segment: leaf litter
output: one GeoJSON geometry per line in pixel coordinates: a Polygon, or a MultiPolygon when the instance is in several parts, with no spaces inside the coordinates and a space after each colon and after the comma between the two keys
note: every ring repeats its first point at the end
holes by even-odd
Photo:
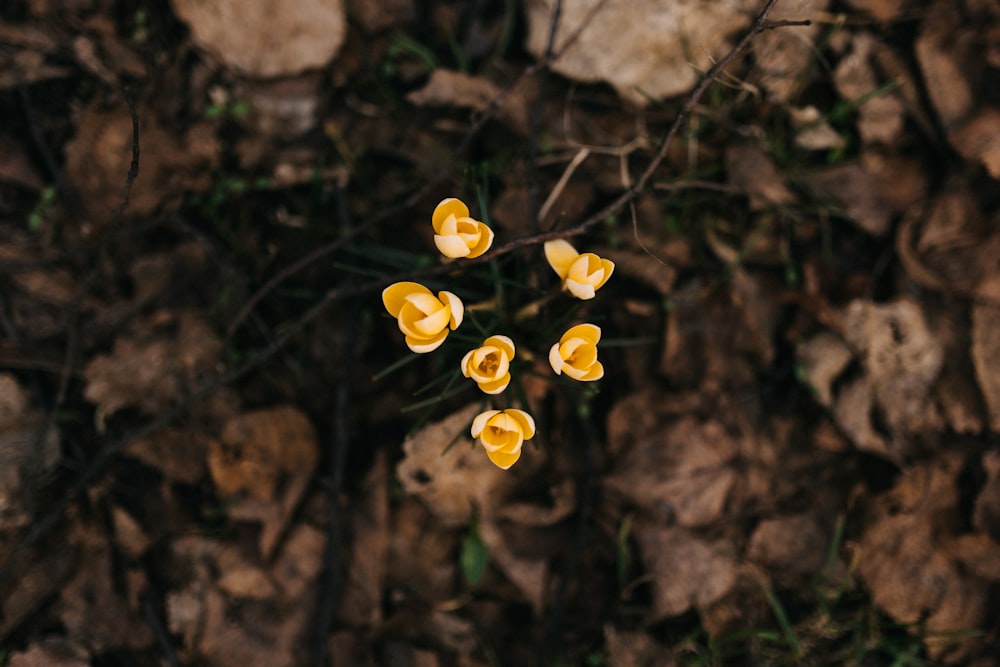
{"type": "Polygon", "coordinates": [[[244,328],[224,338],[246,290],[441,176],[367,234],[357,271],[380,272],[380,247],[407,248],[406,268],[429,257],[418,213],[467,185],[507,239],[569,227],[630,186],[686,91],[747,27],[761,2],[623,4],[615,0],[564,3],[550,52],[554,2],[530,0],[474,16],[453,3],[319,3],[274,17],[178,0],[134,15],[101,1],[64,10],[39,1],[0,17],[0,36],[10,47],[0,85],[14,123],[3,134],[0,318],[6,366],[0,378],[0,553],[6,563],[22,537],[111,440],[180,406],[182,418],[122,442],[107,470],[73,496],[50,538],[35,544],[0,599],[0,632],[11,666],[104,664],[121,656],[135,664],[294,665],[314,656],[317,610],[334,601],[321,649],[337,664],[528,664],[553,646],[564,662],[627,665],[720,661],[719,647],[738,645],[741,656],[834,662],[862,623],[884,643],[857,649],[880,665],[891,641],[934,663],[989,665],[1000,637],[993,612],[1000,573],[1000,466],[994,441],[1000,426],[1000,289],[995,207],[999,169],[995,54],[988,48],[1000,22],[996,3],[779,2],[771,21],[811,19],[813,25],[770,29],[709,89],[636,204],[592,228],[587,247],[617,263],[615,278],[583,315],[601,317],[608,375],[588,407],[597,439],[590,459],[573,397],[535,377],[525,383],[541,441],[507,473],[492,466],[467,433],[479,406],[445,398],[409,437],[412,413],[396,413],[428,379],[419,363],[396,370],[398,381],[369,381],[399,353],[359,299],[304,340],[283,337],[314,302],[348,284],[341,254],[266,291],[244,328]],[[109,225],[131,163],[132,129],[118,86],[137,92],[142,158],[121,225],[109,225]],[[274,356],[190,406],[189,396],[260,345],[278,342],[274,356]],[[475,539],[486,562],[476,583],[463,571],[462,544],[475,539]],[[357,312],[365,345],[352,356],[342,326],[357,312]],[[548,54],[554,58],[544,79],[519,74],[548,54]],[[453,153],[466,129],[493,115],[463,152],[453,153]],[[353,406],[334,408],[345,385],[353,406]]]}

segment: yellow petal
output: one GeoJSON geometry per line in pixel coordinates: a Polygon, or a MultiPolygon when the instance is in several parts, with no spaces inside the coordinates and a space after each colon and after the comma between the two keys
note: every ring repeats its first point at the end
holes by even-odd
{"type": "Polygon", "coordinates": [[[580,381],[594,381],[600,379],[604,376],[604,370],[603,366],[599,361],[595,361],[586,374],[579,378],[580,381]]]}
{"type": "Polygon", "coordinates": [[[469,253],[468,258],[472,259],[480,256],[489,250],[492,245],[494,238],[494,233],[492,229],[484,223],[478,221],[480,236],[477,244],[471,248],[469,253]]]}
{"type": "Polygon", "coordinates": [[[592,253],[582,253],[571,265],[567,274],[567,278],[579,282],[593,283],[597,281],[592,279],[596,271],[603,271],[599,256],[592,253]]]}
{"type": "Polygon", "coordinates": [[[499,410],[487,410],[476,416],[471,427],[471,436],[474,438],[478,438],[486,426],[489,419],[500,412],[499,410]]]}
{"type": "Polygon", "coordinates": [[[405,341],[410,350],[419,354],[430,352],[438,348],[443,342],[449,333],[446,328],[437,335],[427,338],[419,338],[411,336],[405,336],[405,341]]]}
{"type": "Polygon", "coordinates": [[[581,338],[595,345],[600,341],[601,335],[601,329],[596,325],[588,323],[584,323],[573,326],[562,335],[561,343],[573,337],[581,338]]]}
{"type": "Polygon", "coordinates": [[[471,350],[466,353],[460,363],[460,367],[465,377],[470,377],[470,371],[469,362],[476,350],[471,350]]]}
{"type": "Polygon", "coordinates": [[[469,209],[464,203],[455,198],[446,198],[439,203],[434,210],[432,216],[432,226],[437,233],[441,233],[441,226],[448,217],[453,215],[456,219],[469,216],[469,209]]]}
{"type": "Polygon", "coordinates": [[[505,413],[511,416],[521,426],[521,431],[525,440],[529,440],[534,436],[536,428],[534,420],[532,416],[523,410],[511,408],[506,410],[505,413]]]}
{"type": "Polygon", "coordinates": [[[599,283],[595,285],[595,289],[602,287],[608,280],[611,276],[616,265],[610,260],[601,258],[601,262],[604,273],[603,278],[599,283]]]}
{"type": "Polygon", "coordinates": [[[546,259],[550,266],[556,273],[559,277],[564,279],[567,275],[572,264],[580,254],[568,242],[562,239],[549,241],[544,244],[544,251],[546,259]]]}
{"type": "Polygon", "coordinates": [[[478,383],[479,388],[485,393],[493,395],[501,393],[506,389],[510,382],[511,378],[510,373],[507,373],[497,379],[492,381],[478,383]]]}
{"type": "Polygon", "coordinates": [[[493,346],[503,350],[506,354],[508,359],[513,359],[515,356],[515,347],[513,341],[508,337],[504,335],[492,335],[485,340],[483,344],[485,346],[493,346]]]}
{"type": "Polygon", "coordinates": [[[400,311],[403,305],[406,301],[406,297],[414,293],[420,293],[431,294],[430,290],[418,283],[412,282],[397,282],[384,289],[382,295],[384,305],[390,314],[394,317],[398,317],[400,311]]]}
{"type": "Polygon", "coordinates": [[[564,365],[564,360],[560,353],[561,343],[556,343],[551,347],[549,354],[549,362],[554,371],[558,376],[562,373],[564,365]]]}
{"type": "Polygon", "coordinates": [[[425,336],[434,336],[447,328],[449,320],[450,314],[448,310],[443,307],[425,317],[411,323],[419,334],[425,336]]]}
{"type": "Polygon", "coordinates": [[[461,324],[464,316],[464,305],[458,296],[448,291],[439,291],[438,297],[442,303],[446,306],[450,314],[449,326],[453,330],[457,329],[461,324]]]}
{"type": "Polygon", "coordinates": [[[513,453],[492,452],[487,450],[487,455],[491,461],[498,467],[504,470],[509,469],[520,457],[521,451],[520,449],[513,453]]]}
{"type": "Polygon", "coordinates": [[[434,235],[434,242],[437,248],[442,255],[453,259],[467,257],[470,253],[468,245],[457,235],[434,235]]]}
{"type": "Polygon", "coordinates": [[[570,292],[574,296],[582,300],[588,300],[594,298],[596,294],[594,286],[588,283],[582,283],[567,278],[564,282],[564,288],[570,292]]]}

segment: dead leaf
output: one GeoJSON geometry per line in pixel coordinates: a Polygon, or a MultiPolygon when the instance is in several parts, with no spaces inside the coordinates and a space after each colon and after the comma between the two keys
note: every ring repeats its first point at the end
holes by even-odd
{"type": "Polygon", "coordinates": [[[935,461],[907,469],[894,488],[880,499],[878,516],[861,537],[857,562],[859,575],[871,593],[874,603],[900,623],[922,623],[927,632],[925,640],[932,660],[950,662],[959,661],[978,643],[976,637],[962,636],[962,631],[974,631],[982,627],[989,592],[980,579],[965,572],[947,553],[948,536],[940,533],[953,527],[952,514],[957,508],[956,480],[961,464],[959,456],[949,455],[935,461]]]}
{"type": "Polygon", "coordinates": [[[6,663],[7,667],[90,667],[91,663],[89,654],[80,644],[62,638],[50,637],[32,644],[23,652],[15,652],[9,655],[9,661],[6,663]]]}
{"type": "Polygon", "coordinates": [[[808,176],[807,181],[816,188],[824,192],[842,205],[851,219],[863,230],[876,237],[884,236],[888,232],[891,221],[892,210],[870,175],[860,163],[849,163],[820,170],[808,176]]]}
{"type": "Polygon", "coordinates": [[[829,0],[798,0],[793,3],[778,3],[768,17],[769,21],[796,20],[811,20],[813,24],[767,31],[757,36],[751,44],[762,85],[773,97],[782,102],[787,102],[803,85],[802,74],[812,68],[816,46],[815,41],[821,29],[821,21],[826,15],[829,0]]]}
{"type": "Polygon", "coordinates": [[[856,300],[848,306],[844,320],[846,339],[859,354],[872,383],[876,400],[884,415],[889,429],[896,434],[914,433],[926,428],[935,428],[940,425],[940,418],[930,401],[931,390],[943,364],[943,353],[940,343],[928,328],[921,310],[913,301],[903,299],[885,304],[856,300]]]}
{"type": "Polygon", "coordinates": [[[42,484],[44,476],[54,468],[60,459],[59,433],[53,424],[47,423],[44,413],[31,408],[30,396],[21,387],[13,375],[0,372],[0,529],[23,525],[28,522],[36,504],[32,494],[34,486],[42,484]]]}
{"type": "Polygon", "coordinates": [[[220,446],[201,429],[194,430],[174,427],[168,427],[155,432],[146,438],[130,442],[125,449],[125,454],[141,461],[147,465],[160,471],[168,481],[190,485],[197,484],[204,476],[207,471],[207,453],[220,446]]]}
{"type": "Polygon", "coordinates": [[[219,58],[226,64],[252,76],[271,77],[294,75],[308,69],[317,69],[329,63],[338,52],[346,36],[347,24],[342,0],[306,0],[289,7],[276,0],[270,0],[247,5],[237,0],[171,0],[171,4],[178,17],[190,27],[192,38],[201,48],[219,58]]]}
{"type": "Polygon", "coordinates": [[[445,529],[438,518],[432,515],[425,505],[414,498],[405,497],[395,509],[391,516],[389,549],[387,557],[386,586],[391,590],[403,590],[429,605],[443,602],[452,597],[457,574],[457,541],[454,531],[445,529]]]}
{"type": "MultiPolygon", "coordinates": [[[[141,125],[140,141],[142,160],[141,168],[131,188],[126,215],[140,217],[152,214],[169,198],[208,187],[212,177],[211,169],[217,160],[217,148],[213,129],[207,124],[196,125],[179,137],[167,130],[158,120],[151,108],[142,107],[137,110],[141,125]]],[[[70,184],[80,198],[91,223],[97,226],[109,223],[112,213],[121,201],[132,156],[133,128],[128,110],[123,107],[107,112],[93,105],[84,110],[73,138],[66,145],[65,171],[70,184]]]]}
{"type": "Polygon", "coordinates": [[[876,70],[873,62],[876,52],[885,49],[872,35],[863,32],[854,35],[851,41],[853,51],[841,60],[834,73],[834,81],[839,93],[846,101],[858,104],[858,130],[864,143],[896,144],[901,137],[905,118],[905,108],[902,102],[892,90],[880,90],[885,84],[876,70]]]}
{"type": "Polygon", "coordinates": [[[986,476],[986,480],[976,500],[973,515],[973,524],[977,530],[984,532],[1000,544],[1000,451],[990,451],[983,454],[982,459],[982,466],[986,476]]]}
{"type": "Polygon", "coordinates": [[[374,464],[359,488],[360,499],[351,515],[352,534],[348,572],[340,597],[339,616],[351,627],[375,626],[382,620],[382,599],[386,577],[390,538],[389,470],[384,450],[377,452],[374,464]]]}
{"type": "Polygon", "coordinates": [[[527,444],[522,457],[510,471],[501,470],[491,463],[478,444],[474,445],[469,434],[469,428],[480,407],[476,402],[440,421],[429,424],[403,442],[404,459],[397,465],[397,473],[404,490],[419,497],[445,526],[455,527],[465,525],[475,516],[486,516],[492,514],[521,477],[537,467],[540,461],[540,451],[527,444]]]}
{"type": "Polygon", "coordinates": [[[351,18],[359,23],[363,30],[370,33],[374,33],[388,29],[398,24],[412,21],[415,13],[413,0],[383,0],[373,1],[363,0],[359,1],[348,2],[348,8],[351,18]]]}
{"type": "Polygon", "coordinates": [[[816,517],[807,513],[764,520],[760,522],[750,538],[747,555],[752,560],[765,566],[778,577],[789,575],[797,576],[810,575],[820,572],[826,563],[829,539],[827,534],[816,517]]]}
{"type": "MultiPolygon", "coordinates": [[[[721,0],[707,4],[690,0],[681,0],[665,4],[657,0],[608,0],[594,13],[598,0],[563,3],[554,48],[558,53],[568,39],[579,31],[579,38],[552,65],[553,70],[572,79],[586,82],[607,81],[630,103],[640,106],[648,104],[649,98],[660,99],[684,93],[692,88],[703,71],[730,48],[726,37],[748,25],[750,13],[758,8],[758,3],[750,0],[721,0]]],[[[538,59],[544,55],[549,39],[555,0],[528,0],[525,10],[528,24],[527,50],[538,59]]]]}
{"type": "Polygon", "coordinates": [[[246,521],[259,521],[262,525],[259,543],[261,554],[266,560],[271,555],[308,486],[318,460],[318,444],[314,428],[306,415],[293,406],[280,406],[237,415],[226,422],[219,441],[210,441],[216,445],[208,454],[208,468],[219,493],[228,501],[227,512],[232,519],[246,521]]]}
{"type": "Polygon", "coordinates": [[[632,442],[632,446],[612,445],[621,452],[616,455],[613,471],[603,481],[605,487],[654,515],[664,516],[686,527],[705,526],[722,517],[729,496],[737,482],[738,476],[731,464],[738,453],[738,445],[717,422],[700,422],[689,416],[676,420],[665,419],[648,430],[633,430],[626,435],[618,434],[632,442]]]}
{"type": "Polygon", "coordinates": [[[703,539],[688,529],[661,525],[644,520],[635,520],[633,532],[644,567],[653,584],[652,621],[679,615],[693,608],[704,608],[719,600],[731,590],[736,583],[736,553],[728,541],[703,539]]]}
{"type": "Polygon", "coordinates": [[[851,350],[840,338],[830,332],[823,332],[798,345],[796,349],[796,360],[804,375],[806,381],[815,393],[818,401],[827,408],[833,405],[833,384],[847,367],[853,357],[851,350]]]}
{"type": "Polygon", "coordinates": [[[795,201],[795,197],[785,184],[784,180],[773,163],[759,147],[748,144],[739,144],[728,148],[726,152],[726,165],[729,182],[743,190],[748,196],[751,211],[791,204],[795,201]]]}
{"type": "Polygon", "coordinates": [[[673,652],[643,632],[620,631],[610,626],[606,626],[604,630],[605,647],[608,667],[673,667],[679,663],[673,655],[673,652]]]}
{"type": "MultiPolygon", "coordinates": [[[[1000,432],[1000,338],[997,334],[1000,329],[1000,305],[994,302],[978,301],[973,303],[971,311],[971,355],[977,378],[986,404],[990,429],[995,432],[1000,432]]],[[[992,282],[1000,284],[1000,279],[994,278],[992,282]]]]}
{"type": "Polygon", "coordinates": [[[324,557],[327,544],[327,534],[308,524],[301,524],[292,530],[275,559],[273,571],[275,580],[280,587],[282,595],[288,601],[299,601],[308,595],[309,591],[315,589],[318,578],[323,569],[324,557]]]}
{"type": "Polygon", "coordinates": [[[1000,108],[992,107],[986,107],[976,112],[973,117],[948,134],[948,138],[957,151],[966,159],[981,162],[992,178],[1000,180],[1000,108]]]}
{"type": "Polygon", "coordinates": [[[305,630],[306,621],[310,618],[309,606],[303,603],[288,610],[277,610],[264,601],[242,600],[232,603],[219,592],[209,588],[204,597],[204,626],[198,651],[211,664],[220,667],[291,667],[299,663],[296,657],[297,645],[305,630]]]}
{"type": "Polygon", "coordinates": [[[117,337],[111,353],[94,357],[85,369],[86,386],[83,396],[97,406],[95,419],[101,430],[107,417],[126,407],[135,407],[148,414],[160,414],[193,390],[200,378],[215,367],[221,345],[217,336],[199,316],[190,312],[161,311],[135,323],[131,330],[137,333],[117,337]]]}
{"type": "Polygon", "coordinates": [[[811,105],[803,108],[789,107],[788,111],[791,122],[796,131],[795,142],[797,146],[811,150],[835,150],[843,148],[845,144],[844,138],[822,117],[821,113],[817,107],[811,105]]]}
{"type": "Polygon", "coordinates": [[[971,85],[966,75],[967,67],[961,60],[962,51],[961,44],[968,36],[961,33],[957,28],[958,15],[952,11],[947,10],[928,13],[923,20],[921,32],[914,45],[916,58],[922,72],[927,93],[946,131],[953,129],[973,110],[974,98],[971,85]]]}
{"type": "Polygon", "coordinates": [[[549,570],[547,559],[519,552],[494,520],[480,521],[479,528],[480,536],[489,553],[491,562],[500,569],[525,597],[536,615],[541,615],[545,607],[548,587],[546,585],[549,570]]]}
{"type": "Polygon", "coordinates": [[[847,0],[848,5],[857,10],[869,12],[877,21],[884,23],[889,23],[899,18],[904,9],[910,4],[911,0],[847,0]]]}
{"type": "Polygon", "coordinates": [[[139,523],[121,507],[113,506],[110,511],[115,535],[115,542],[122,551],[133,558],[140,558],[150,546],[150,540],[139,523]]]}
{"type": "Polygon", "coordinates": [[[498,101],[503,101],[498,110],[500,118],[504,120],[515,130],[523,134],[529,130],[528,111],[523,96],[514,92],[506,94],[489,80],[460,72],[439,68],[434,70],[426,84],[421,88],[408,94],[406,100],[417,106],[451,106],[468,109],[478,112],[484,112],[498,101]]]}

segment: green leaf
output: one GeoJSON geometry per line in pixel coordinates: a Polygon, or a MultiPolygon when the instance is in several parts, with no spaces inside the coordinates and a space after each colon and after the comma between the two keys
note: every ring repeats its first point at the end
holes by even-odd
{"type": "Polygon", "coordinates": [[[470,526],[469,532],[463,540],[461,550],[460,563],[463,576],[469,586],[476,586],[483,578],[489,559],[489,553],[479,534],[477,523],[473,522],[470,526]]]}

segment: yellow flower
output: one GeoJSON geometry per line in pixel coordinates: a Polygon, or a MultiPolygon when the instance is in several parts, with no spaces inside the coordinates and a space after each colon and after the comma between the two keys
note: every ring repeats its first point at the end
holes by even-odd
{"type": "Polygon", "coordinates": [[[436,297],[424,286],[414,282],[397,282],[388,287],[382,292],[383,303],[390,314],[397,319],[399,328],[405,335],[406,344],[413,352],[420,353],[430,352],[441,345],[451,329],[455,329],[461,324],[464,313],[464,307],[460,299],[453,293],[441,290],[436,297]]]}
{"type": "Polygon", "coordinates": [[[508,469],[519,459],[524,441],[533,438],[535,431],[534,419],[527,413],[521,410],[509,408],[505,410],[488,410],[478,415],[473,421],[471,432],[473,438],[478,438],[493,463],[502,469],[508,469]]]}
{"type": "Polygon", "coordinates": [[[572,327],[564,333],[559,342],[552,346],[549,355],[549,362],[556,374],[566,373],[571,378],[581,381],[592,381],[600,379],[604,374],[603,366],[597,359],[597,345],[601,336],[601,329],[595,325],[587,323],[572,327]]]}
{"type": "Polygon", "coordinates": [[[558,239],[544,243],[544,250],[547,261],[563,282],[563,288],[579,299],[585,300],[594,298],[596,290],[603,286],[610,277],[615,267],[614,263],[593,253],[578,253],[573,246],[564,240],[558,239]]]}
{"type": "Polygon", "coordinates": [[[510,382],[511,376],[509,370],[510,362],[515,354],[515,348],[513,342],[509,337],[501,335],[494,335],[487,338],[482,346],[468,352],[461,361],[461,368],[464,375],[474,380],[482,391],[488,394],[498,394],[504,391],[510,382]]]}
{"type": "Polygon", "coordinates": [[[488,225],[469,217],[469,208],[457,198],[446,198],[439,203],[432,214],[432,223],[435,233],[434,242],[441,253],[450,258],[475,258],[481,256],[491,247],[495,234],[488,225]]]}

